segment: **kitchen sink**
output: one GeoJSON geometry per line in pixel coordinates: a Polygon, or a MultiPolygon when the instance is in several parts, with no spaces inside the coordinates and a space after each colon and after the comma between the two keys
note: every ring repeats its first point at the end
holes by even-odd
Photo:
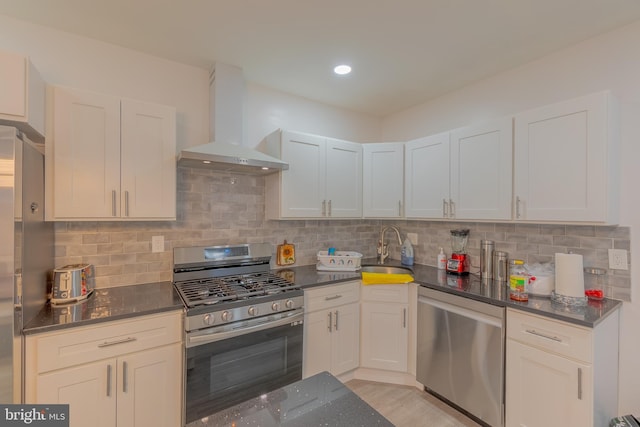
{"type": "Polygon", "coordinates": [[[389,274],[408,274],[413,275],[412,269],[405,267],[396,266],[378,265],[365,265],[360,268],[362,272],[374,273],[389,274]]]}

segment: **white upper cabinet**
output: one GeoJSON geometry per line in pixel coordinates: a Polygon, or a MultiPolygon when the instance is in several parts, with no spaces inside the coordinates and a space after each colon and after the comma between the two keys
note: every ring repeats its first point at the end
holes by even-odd
{"type": "Polygon", "coordinates": [[[362,144],[330,138],[326,138],[326,191],[327,209],[326,216],[342,218],[357,218],[362,217],[362,144]]]}
{"type": "Polygon", "coordinates": [[[28,58],[22,55],[10,52],[0,51],[0,124],[5,124],[17,127],[26,133],[29,138],[37,142],[43,142],[45,133],[45,85],[40,75],[28,58]]]}
{"type": "Polygon", "coordinates": [[[512,127],[512,118],[509,117],[474,126],[465,127],[451,132],[451,154],[450,195],[452,201],[449,207],[450,217],[460,219],[511,219],[512,181],[512,146],[513,142],[512,127]]]}
{"type": "Polygon", "coordinates": [[[280,197],[268,195],[266,202],[269,213],[271,207],[278,213],[272,217],[322,217],[326,209],[326,200],[323,204],[326,188],[325,172],[326,168],[326,154],[324,137],[302,134],[295,132],[281,131],[281,159],[289,164],[289,170],[267,176],[267,192],[273,191],[280,197]],[[268,183],[274,180],[278,181],[273,189],[268,183]]]}
{"type": "Polygon", "coordinates": [[[175,108],[64,88],[53,88],[53,137],[48,139],[46,146],[47,182],[47,218],[54,220],[72,219],[77,220],[157,219],[170,220],[176,218],[175,108]]]}
{"type": "Polygon", "coordinates": [[[609,92],[601,92],[520,113],[515,118],[514,208],[516,220],[613,223],[617,221],[618,200],[617,155],[617,140],[615,133],[613,103],[609,92]]]}
{"type": "Polygon", "coordinates": [[[372,143],[363,145],[363,216],[377,218],[398,218],[403,216],[404,186],[404,143],[372,143]]]}
{"type": "Polygon", "coordinates": [[[127,99],[122,99],[121,105],[121,198],[122,216],[126,218],[157,218],[176,219],[176,147],[175,108],[127,99]]]}
{"type": "Polygon", "coordinates": [[[291,131],[277,131],[266,137],[267,149],[270,154],[281,159],[289,164],[288,170],[266,176],[266,211],[268,219],[298,218],[357,218],[362,216],[362,148],[361,144],[291,131]]]}
{"type": "Polygon", "coordinates": [[[483,219],[511,219],[511,210],[512,126],[512,118],[504,118],[485,123],[410,141],[405,144],[405,186],[406,218],[483,219]]]}
{"type": "Polygon", "coordinates": [[[449,188],[450,162],[450,137],[449,132],[438,134],[410,141],[405,144],[405,201],[406,205],[405,214],[406,218],[448,218],[449,188]]]}

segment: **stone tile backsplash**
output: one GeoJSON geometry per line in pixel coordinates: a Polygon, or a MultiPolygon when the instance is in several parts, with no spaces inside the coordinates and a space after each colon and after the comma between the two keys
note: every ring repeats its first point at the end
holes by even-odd
{"type": "MultiPolygon", "coordinates": [[[[72,263],[93,263],[96,267],[97,287],[107,287],[172,280],[172,249],[179,246],[216,245],[250,242],[271,242],[274,246],[285,240],[296,245],[296,265],[315,265],[317,252],[329,247],[360,252],[366,257],[374,257],[381,225],[396,225],[404,235],[409,232],[418,234],[418,243],[414,249],[416,263],[435,265],[440,246],[450,253],[449,229],[470,228],[469,251],[472,262],[472,273],[479,270],[480,239],[489,239],[495,241],[495,249],[508,252],[510,258],[521,258],[528,263],[551,262],[558,251],[583,254],[585,266],[605,268],[606,296],[630,301],[630,270],[608,271],[608,250],[614,248],[630,250],[630,231],[628,227],[549,224],[490,223],[407,220],[311,220],[271,221],[264,218],[264,178],[191,168],[178,167],[177,204],[177,221],[113,222],[59,222],[55,223],[56,266],[72,263]],[[151,237],[157,235],[165,236],[165,251],[157,253],[151,252],[151,237]]],[[[389,232],[391,258],[399,259],[400,247],[389,232]]]]}

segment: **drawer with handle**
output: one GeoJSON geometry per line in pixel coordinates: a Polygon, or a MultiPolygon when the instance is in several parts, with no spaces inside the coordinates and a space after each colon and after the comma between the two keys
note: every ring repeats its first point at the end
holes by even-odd
{"type": "Polygon", "coordinates": [[[592,362],[592,352],[593,340],[592,331],[586,328],[580,327],[530,314],[510,309],[507,312],[507,338],[514,340],[574,359],[588,363],[592,362]]]}
{"type": "Polygon", "coordinates": [[[340,305],[359,301],[359,295],[360,281],[356,281],[326,286],[305,290],[305,311],[308,312],[320,310],[340,305]]]}
{"type": "Polygon", "coordinates": [[[183,328],[181,311],[146,316],[130,319],[110,322],[97,325],[73,328],[61,331],[32,336],[27,341],[27,353],[36,354],[38,373],[46,372],[134,352],[181,341],[183,328]]]}

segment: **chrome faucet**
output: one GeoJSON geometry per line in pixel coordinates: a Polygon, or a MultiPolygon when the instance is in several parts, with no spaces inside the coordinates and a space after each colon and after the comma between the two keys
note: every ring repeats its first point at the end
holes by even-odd
{"type": "Polygon", "coordinates": [[[384,227],[381,229],[380,236],[378,243],[377,253],[378,255],[378,264],[384,264],[385,259],[389,256],[388,247],[388,243],[385,243],[384,237],[387,230],[392,230],[396,233],[398,240],[399,245],[402,245],[402,239],[399,230],[394,226],[390,226],[388,227],[384,227]]]}

